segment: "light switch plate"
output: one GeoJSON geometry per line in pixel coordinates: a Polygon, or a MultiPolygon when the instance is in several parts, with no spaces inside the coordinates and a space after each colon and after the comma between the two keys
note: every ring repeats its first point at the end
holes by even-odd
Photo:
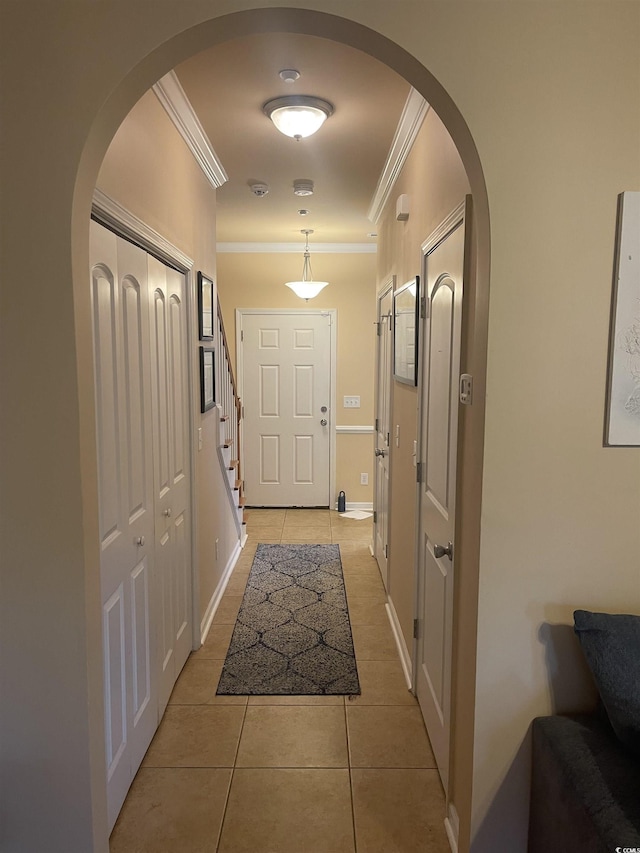
{"type": "Polygon", "coordinates": [[[344,396],[343,400],[343,404],[344,408],[360,408],[360,396],[344,396]]]}

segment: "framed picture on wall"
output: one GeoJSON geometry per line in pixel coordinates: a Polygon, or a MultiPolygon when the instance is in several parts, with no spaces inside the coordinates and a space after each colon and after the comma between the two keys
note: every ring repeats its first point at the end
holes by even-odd
{"type": "Polygon", "coordinates": [[[419,288],[420,278],[416,276],[397,289],[394,294],[394,377],[397,381],[412,385],[417,386],[418,380],[419,288]]]}
{"type": "Polygon", "coordinates": [[[214,335],[213,314],[213,281],[201,272],[198,272],[198,308],[199,340],[213,340],[214,335]]]}
{"type": "Polygon", "coordinates": [[[625,447],[640,446],[640,192],[632,191],[619,194],[618,206],[615,263],[611,311],[608,374],[604,445],[625,447]]]}
{"type": "Polygon", "coordinates": [[[214,360],[214,349],[200,346],[200,376],[201,398],[201,412],[203,413],[212,408],[215,404],[215,383],[214,360]]]}

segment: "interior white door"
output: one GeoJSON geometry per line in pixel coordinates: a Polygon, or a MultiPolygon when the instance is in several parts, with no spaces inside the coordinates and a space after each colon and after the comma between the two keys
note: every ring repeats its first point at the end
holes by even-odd
{"type": "Polygon", "coordinates": [[[393,284],[378,297],[378,328],[376,368],[376,409],[375,458],[374,552],[385,587],[388,592],[388,536],[389,514],[389,465],[391,393],[392,381],[392,342],[393,284]]]}
{"type": "Polygon", "coordinates": [[[152,456],[150,423],[149,338],[146,253],[96,223],[91,222],[91,280],[94,329],[98,459],[100,496],[99,511],[102,595],[108,814],[112,828],[133,778],[157,727],[158,716],[153,601],[153,545],[154,523],[152,456]]]}
{"type": "Polygon", "coordinates": [[[188,405],[186,281],[183,275],[150,256],[148,262],[149,301],[151,308],[151,386],[154,457],[155,555],[158,579],[157,588],[160,625],[158,635],[160,667],[159,699],[160,713],[164,711],[174,684],[191,650],[190,517],[190,494],[188,405]]]}
{"type": "Polygon", "coordinates": [[[464,208],[459,208],[427,250],[424,260],[427,316],[423,325],[422,356],[420,460],[422,469],[419,495],[418,629],[416,687],[418,698],[445,790],[448,782],[451,690],[451,662],[455,565],[455,520],[457,443],[460,353],[465,239],[464,208]]]}
{"type": "Polygon", "coordinates": [[[244,480],[246,504],[256,506],[287,506],[308,507],[329,506],[330,463],[331,338],[332,332],[331,315],[327,312],[302,311],[282,313],[240,313],[242,380],[242,397],[244,409],[244,480]]]}

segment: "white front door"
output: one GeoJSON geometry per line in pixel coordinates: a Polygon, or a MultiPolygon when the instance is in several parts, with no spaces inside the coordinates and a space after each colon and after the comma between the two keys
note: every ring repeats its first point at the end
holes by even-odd
{"type": "Polygon", "coordinates": [[[460,206],[425,245],[424,270],[426,309],[422,338],[420,455],[421,473],[419,488],[418,631],[416,669],[416,691],[443,784],[447,790],[449,766],[453,600],[455,569],[455,520],[457,437],[465,232],[464,206],[460,206]]]}
{"type": "Polygon", "coordinates": [[[151,390],[153,417],[155,517],[155,552],[158,582],[157,586],[160,622],[158,636],[161,675],[159,689],[160,713],[164,711],[175,682],[191,650],[190,534],[191,522],[189,510],[189,431],[188,412],[186,283],[183,275],[149,256],[149,297],[151,309],[151,390]]]}
{"type": "Polygon", "coordinates": [[[158,716],[153,584],[154,522],[152,439],[150,428],[149,333],[146,253],[96,223],[91,222],[91,280],[94,327],[97,433],[100,503],[99,512],[103,630],[108,816],[112,828],[136,771],[156,729],[158,716]]]}
{"type": "Polygon", "coordinates": [[[302,311],[298,312],[256,312],[238,311],[239,357],[244,418],[244,457],[243,472],[246,503],[253,506],[291,506],[302,507],[329,506],[330,467],[332,318],[330,312],[302,311]]]}
{"type": "Polygon", "coordinates": [[[376,369],[376,416],[375,457],[374,551],[385,586],[388,592],[388,544],[389,508],[388,504],[389,486],[389,464],[391,396],[392,344],[393,283],[378,297],[378,327],[376,369]]]}

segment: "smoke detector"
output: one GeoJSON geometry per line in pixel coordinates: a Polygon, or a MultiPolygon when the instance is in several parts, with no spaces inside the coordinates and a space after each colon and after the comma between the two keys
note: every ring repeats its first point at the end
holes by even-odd
{"type": "Polygon", "coordinates": [[[314,184],[312,180],[308,179],[297,179],[293,181],[294,194],[297,196],[301,196],[303,197],[312,195],[314,191],[314,184]]]}
{"type": "Polygon", "coordinates": [[[279,72],[279,77],[286,83],[292,83],[296,81],[300,78],[300,74],[297,70],[293,69],[284,69],[279,72]]]}
{"type": "Polygon", "coordinates": [[[267,184],[258,182],[250,184],[250,188],[254,195],[261,197],[265,196],[269,192],[269,188],[267,184]]]}

